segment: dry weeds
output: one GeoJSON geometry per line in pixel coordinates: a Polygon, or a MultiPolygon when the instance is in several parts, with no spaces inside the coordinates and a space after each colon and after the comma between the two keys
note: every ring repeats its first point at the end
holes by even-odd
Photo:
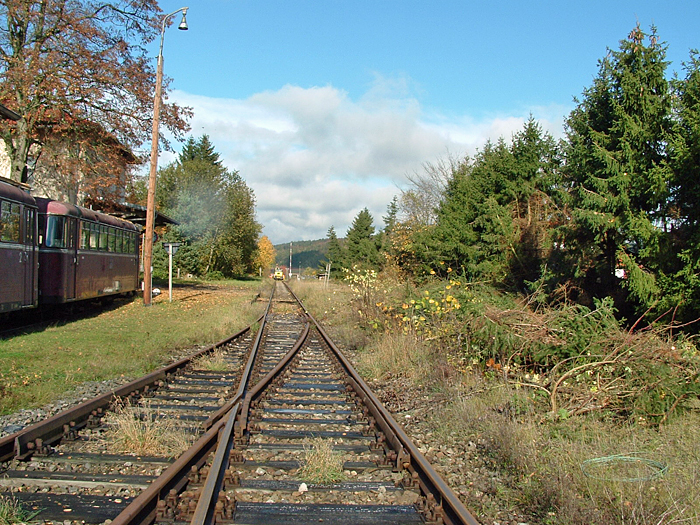
{"type": "Polygon", "coordinates": [[[228,370],[230,365],[225,358],[226,352],[222,349],[218,349],[200,357],[193,361],[192,366],[195,369],[205,370],[217,372],[220,372],[228,370]]]}
{"type": "Polygon", "coordinates": [[[152,409],[148,403],[133,405],[127,403],[115,405],[114,410],[109,412],[105,418],[105,423],[111,428],[103,437],[117,452],[138,455],[176,457],[189,448],[192,444],[189,435],[177,425],[174,420],[160,417],[156,410],[152,409]]]}
{"type": "Polygon", "coordinates": [[[341,482],[344,478],[343,466],[344,462],[342,455],[333,451],[333,446],[332,442],[321,437],[315,437],[310,444],[303,447],[305,452],[302,466],[300,468],[298,474],[300,478],[304,481],[316,484],[329,484],[341,482]]]}

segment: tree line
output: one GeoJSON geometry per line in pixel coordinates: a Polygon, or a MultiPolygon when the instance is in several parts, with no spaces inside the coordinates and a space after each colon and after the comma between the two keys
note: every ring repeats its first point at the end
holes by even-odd
{"type": "MultiPolygon", "coordinates": [[[[182,243],[175,254],[174,263],[183,273],[211,278],[236,277],[252,274],[260,268],[267,269],[274,260],[274,250],[265,236],[259,240],[262,227],[255,219],[255,195],[237,171],[225,168],[206,133],[197,140],[190,136],[176,160],[158,171],[156,199],[158,210],[179,223],[167,229],[161,239],[165,241],[182,243]]],[[[163,278],[167,269],[167,253],[158,243],[154,251],[154,274],[163,278]]]]}
{"type": "Polygon", "coordinates": [[[565,137],[557,141],[531,117],[510,140],[489,141],[474,156],[426,164],[424,173],[411,176],[411,186],[389,208],[385,229],[375,234],[368,211],[359,213],[342,244],[329,229],[330,259],[346,267],[358,264],[380,268],[390,265],[417,279],[457,272],[473,282],[487,282],[511,290],[531,294],[533,300],[545,302],[571,301],[590,306],[610,296],[622,317],[690,323],[700,317],[700,105],[700,57],[692,50],[681,74],[668,79],[667,43],[661,41],[654,26],[646,33],[638,26],[600,61],[592,85],[584,90],[565,122],[565,137]]]}

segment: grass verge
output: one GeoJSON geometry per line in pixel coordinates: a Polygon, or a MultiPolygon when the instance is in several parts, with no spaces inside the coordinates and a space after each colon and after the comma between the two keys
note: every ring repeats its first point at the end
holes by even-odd
{"type": "Polygon", "coordinates": [[[162,366],[192,347],[214,343],[251,324],[261,314],[264,303],[251,301],[261,286],[260,281],[232,281],[178,286],[174,291],[173,303],[161,295],[148,309],[137,299],[118,308],[87,318],[0,341],[0,416],[23,408],[37,407],[53,401],[82,382],[137,377],[162,366]]]}
{"type": "MultiPolygon", "coordinates": [[[[696,497],[700,478],[700,404],[688,398],[688,409],[658,419],[659,423],[652,426],[647,418],[620,417],[621,409],[631,411],[638,399],[620,396],[628,405],[609,404],[610,408],[586,411],[563,410],[552,403],[553,393],[538,387],[543,379],[530,371],[529,382],[504,379],[507,360],[497,352],[525,343],[526,329],[536,330],[537,348],[543,359],[562,349],[562,342],[532,322],[534,315],[517,309],[518,304],[498,296],[460,294],[460,307],[455,306],[455,282],[418,292],[410,290],[403,302],[386,298],[387,284],[376,283],[371,297],[304,284],[302,293],[308,309],[317,319],[333,310],[332,333],[336,342],[344,349],[357,349],[354,362],[366,379],[390,382],[400,377],[398,395],[408,396],[406,385],[422,386],[422,397],[432,396],[428,409],[420,414],[426,421],[418,434],[432,436],[426,447],[433,450],[454,449],[457,454],[431,457],[480,522],[486,525],[516,521],[549,525],[586,525],[590,524],[657,525],[700,523],[700,500],[696,497]],[[504,325],[504,319],[512,319],[521,332],[504,334],[494,329],[504,325]],[[457,315],[461,309],[473,311],[471,326],[465,324],[457,315]],[[409,320],[408,331],[396,322],[409,320]],[[638,459],[620,461],[619,455],[638,459]]],[[[568,342],[573,347],[595,343],[605,349],[621,336],[601,321],[599,329],[584,324],[595,316],[571,316],[571,332],[584,334],[579,342],[568,342]]],[[[576,382],[564,377],[556,384],[561,392],[600,394],[589,381],[598,380],[612,396],[623,379],[607,379],[604,363],[576,382]]],[[[644,365],[647,353],[630,353],[644,365]]],[[[643,379],[653,384],[655,367],[651,369],[643,379]]],[[[628,346],[638,340],[623,334],[628,346]]],[[[650,341],[640,337],[639,348],[650,341]]],[[[632,387],[641,379],[633,374],[632,387]]],[[[551,318],[562,312],[545,312],[551,318]]]]}

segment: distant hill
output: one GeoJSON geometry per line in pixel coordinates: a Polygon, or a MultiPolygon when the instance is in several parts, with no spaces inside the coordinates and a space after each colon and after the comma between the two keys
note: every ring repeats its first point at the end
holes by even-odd
{"type": "MultiPolygon", "coordinates": [[[[325,261],[328,253],[329,239],[320,239],[309,241],[296,241],[292,242],[292,269],[296,272],[299,267],[303,268],[319,269],[321,263],[325,261]]],[[[274,245],[276,253],[276,265],[289,267],[289,259],[290,243],[274,245]]]]}

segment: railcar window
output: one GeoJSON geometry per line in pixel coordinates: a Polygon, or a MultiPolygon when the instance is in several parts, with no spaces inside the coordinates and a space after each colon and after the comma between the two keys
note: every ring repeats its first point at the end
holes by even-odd
{"type": "Polygon", "coordinates": [[[132,232],[125,232],[125,248],[124,246],[125,253],[133,254],[135,250],[134,239],[134,233],[132,232]]]}
{"type": "Polygon", "coordinates": [[[73,218],[67,218],[66,223],[65,237],[66,241],[66,247],[72,249],[76,248],[77,238],[77,219],[73,218]]]}
{"type": "Polygon", "coordinates": [[[80,221],[80,241],[79,248],[83,250],[89,249],[90,245],[90,224],[84,221],[80,221]]]}
{"type": "Polygon", "coordinates": [[[35,240],[35,223],[36,217],[35,210],[30,208],[25,208],[25,244],[29,245],[33,245],[35,240]]]}
{"type": "Polygon", "coordinates": [[[103,225],[99,226],[100,231],[99,244],[99,250],[106,251],[107,251],[108,239],[108,232],[107,234],[108,227],[103,225]]]}
{"type": "Polygon", "coordinates": [[[7,242],[20,242],[20,208],[19,204],[3,201],[0,205],[0,240],[7,242]]]}
{"type": "Polygon", "coordinates": [[[115,229],[116,228],[110,227],[108,229],[108,251],[111,252],[116,252],[116,237],[117,233],[115,229]]]}
{"type": "Polygon", "coordinates": [[[118,253],[124,253],[123,246],[123,238],[124,232],[121,230],[116,230],[116,246],[115,251],[118,253]]]}
{"type": "Polygon", "coordinates": [[[45,246],[55,248],[67,248],[66,242],[68,224],[66,224],[66,217],[60,216],[48,216],[46,219],[45,246]]]}
{"type": "Polygon", "coordinates": [[[90,250],[97,250],[99,243],[99,225],[90,222],[90,250]]]}

